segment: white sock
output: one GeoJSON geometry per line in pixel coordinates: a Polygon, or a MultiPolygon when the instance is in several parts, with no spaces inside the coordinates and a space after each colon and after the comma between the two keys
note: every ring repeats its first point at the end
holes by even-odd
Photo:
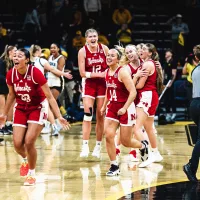
{"type": "Polygon", "coordinates": [[[22,163],[24,163],[28,162],[27,159],[27,157],[23,158],[22,156],[22,163]]]}
{"type": "Polygon", "coordinates": [[[88,145],[89,141],[87,140],[83,140],[83,145],[88,145]]]}
{"type": "Polygon", "coordinates": [[[101,141],[96,141],[96,146],[100,145],[100,147],[102,142],[101,141]]]}
{"type": "Polygon", "coordinates": [[[35,169],[31,169],[33,170],[29,169],[28,174],[28,176],[35,176],[35,169]]]}
{"type": "Polygon", "coordinates": [[[13,124],[12,121],[6,121],[6,126],[12,125],[13,124]]]}
{"type": "Polygon", "coordinates": [[[118,166],[118,164],[117,160],[112,160],[114,161],[110,161],[111,166],[113,164],[117,166],[118,166]]]}
{"type": "Polygon", "coordinates": [[[152,152],[157,152],[159,150],[156,148],[151,148],[152,150],[152,152]]]}

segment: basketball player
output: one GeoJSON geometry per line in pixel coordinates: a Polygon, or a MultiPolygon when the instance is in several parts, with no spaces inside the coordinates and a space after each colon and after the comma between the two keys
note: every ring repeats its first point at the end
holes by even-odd
{"type": "Polygon", "coordinates": [[[116,159],[116,152],[115,148],[114,139],[118,126],[120,126],[120,139],[122,144],[126,147],[139,148],[145,155],[147,145],[147,141],[140,142],[136,140],[132,137],[132,128],[135,123],[136,116],[134,100],[136,96],[136,90],[130,74],[127,69],[119,65],[119,61],[122,55],[120,51],[116,49],[110,49],[108,53],[106,60],[109,68],[106,72],[106,78],[105,76],[107,86],[106,95],[103,106],[101,109],[101,113],[102,115],[106,112],[105,120],[104,125],[104,131],[106,138],[106,146],[110,161],[111,166],[109,170],[106,174],[108,176],[114,176],[120,174],[118,163],[116,159]]]}
{"type": "MultiPolygon", "coordinates": [[[[51,72],[57,76],[64,76],[69,79],[73,78],[71,77],[73,76],[69,73],[68,72],[66,73],[51,66],[47,60],[43,58],[40,58],[42,50],[40,46],[38,45],[33,45],[35,44],[31,45],[29,52],[30,52],[30,57],[31,61],[35,67],[37,67],[44,75],[45,71],[51,72]]],[[[52,136],[58,136],[59,134],[57,126],[55,122],[55,118],[49,107],[48,116],[48,118],[51,124],[52,130],[52,136]]]]}
{"type": "MultiPolygon", "coordinates": [[[[14,54],[17,49],[15,46],[10,45],[6,45],[3,53],[0,58],[0,113],[2,113],[5,106],[5,104],[8,92],[8,88],[6,82],[6,75],[7,71],[13,67],[13,60],[12,62],[13,56],[14,54]]],[[[12,120],[13,110],[13,106],[11,106],[11,108],[8,114],[8,115],[5,127],[3,127],[0,131],[3,135],[8,135],[12,134],[12,120]]]]}
{"type": "Polygon", "coordinates": [[[20,170],[20,176],[27,176],[25,180],[24,185],[33,185],[36,183],[35,172],[37,156],[37,152],[35,146],[36,140],[40,133],[47,118],[48,112],[48,101],[51,106],[55,115],[63,126],[64,128],[68,129],[70,125],[68,123],[61,115],[58,107],[56,102],[49,89],[46,79],[39,69],[29,64],[30,60],[30,54],[28,50],[24,49],[20,49],[15,52],[13,59],[14,67],[8,71],[6,78],[7,84],[8,84],[9,92],[5,107],[3,112],[0,116],[0,126],[3,126],[5,123],[9,109],[16,97],[16,103],[14,108],[13,119],[13,139],[15,150],[22,158],[22,164],[20,170]]]}
{"type": "Polygon", "coordinates": [[[80,154],[80,158],[81,157],[87,158],[89,154],[89,146],[88,146],[91,129],[91,122],[93,117],[94,107],[94,103],[96,99],[96,145],[93,151],[92,156],[97,157],[95,158],[100,158],[100,154],[102,138],[104,128],[103,127],[104,123],[104,119],[100,112],[100,110],[103,104],[105,95],[106,88],[105,77],[105,71],[107,68],[106,60],[106,56],[108,51],[108,47],[102,44],[98,43],[98,32],[94,29],[88,29],[85,33],[86,45],[79,50],[78,55],[78,61],[80,74],[82,78],[82,94],[84,110],[84,116],[82,129],[83,131],[83,139],[82,150],[80,154]]]}
{"type": "Polygon", "coordinates": [[[156,67],[156,63],[155,62],[158,58],[158,54],[154,45],[147,43],[142,48],[141,59],[144,61],[142,65],[142,70],[146,70],[148,72],[148,76],[144,76],[142,77],[138,76],[139,70],[137,72],[134,76],[133,80],[136,86],[137,92],[137,97],[135,101],[136,105],[136,111],[137,115],[136,124],[134,127],[134,132],[136,136],[140,141],[144,140],[144,136],[142,132],[143,125],[146,132],[147,132],[152,149],[153,153],[148,154],[148,158],[142,157],[143,162],[138,167],[145,167],[155,161],[160,162],[163,158],[158,151],[157,146],[156,136],[153,129],[154,117],[159,101],[158,98],[158,93],[162,87],[162,76],[160,68],[156,67]]]}

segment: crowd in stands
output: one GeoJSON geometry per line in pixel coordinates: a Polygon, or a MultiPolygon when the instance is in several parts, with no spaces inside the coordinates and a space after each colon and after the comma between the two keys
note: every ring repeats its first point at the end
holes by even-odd
{"type": "MultiPolygon", "coordinates": [[[[33,44],[38,44],[44,49],[43,52],[45,56],[45,48],[49,49],[52,42],[58,43],[63,51],[63,56],[65,53],[66,61],[65,70],[69,70],[73,76],[73,80],[65,80],[64,101],[66,107],[70,107],[68,112],[72,114],[70,115],[77,120],[81,120],[82,115],[80,114],[81,106],[81,89],[80,84],[81,78],[79,74],[77,57],[79,49],[85,45],[85,38],[84,33],[89,28],[94,28],[98,31],[99,37],[99,42],[111,47],[115,44],[119,43],[124,46],[131,43],[135,43],[132,33],[134,30],[134,15],[132,3],[131,1],[126,1],[123,5],[121,0],[114,1],[110,0],[85,0],[81,1],[75,0],[53,0],[49,1],[45,0],[41,0],[36,2],[36,4],[29,4],[23,14],[23,23],[21,28],[23,34],[20,42],[12,39],[12,34],[3,26],[4,22],[0,23],[0,53],[2,54],[6,44],[10,44],[29,47],[33,44]]],[[[170,80],[172,80],[163,102],[166,106],[166,113],[171,113],[169,121],[173,123],[174,115],[176,112],[175,104],[169,105],[173,100],[174,93],[173,84],[176,80],[182,78],[182,76],[177,76],[180,70],[179,65],[184,66],[183,70],[183,74],[187,74],[186,86],[188,90],[188,101],[191,97],[191,82],[190,78],[191,70],[194,65],[194,60],[190,59],[194,56],[191,53],[186,57],[187,52],[184,52],[184,42],[186,42],[185,37],[190,32],[187,24],[182,22],[182,14],[177,14],[176,16],[169,19],[166,23],[172,26],[172,50],[165,51],[165,59],[161,61],[164,73],[164,85],[170,80]],[[172,99],[170,102],[168,98],[172,99]]],[[[199,1],[195,1],[189,6],[198,5],[199,1]]]]}

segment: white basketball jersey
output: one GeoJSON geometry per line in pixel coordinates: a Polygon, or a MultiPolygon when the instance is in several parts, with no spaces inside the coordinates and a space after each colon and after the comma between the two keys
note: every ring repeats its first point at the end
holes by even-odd
{"type": "MultiPolygon", "coordinates": [[[[59,77],[54,74],[50,72],[48,72],[48,83],[49,87],[55,87],[53,86],[59,87],[63,87],[64,80],[63,76],[59,77]]],[[[63,55],[60,55],[56,58],[54,60],[52,54],[49,58],[49,63],[52,67],[57,69],[58,65],[58,62],[59,58],[63,55]]],[[[63,73],[64,71],[64,66],[63,68],[63,73]]]]}
{"type": "Polygon", "coordinates": [[[34,66],[37,67],[44,75],[44,64],[47,62],[49,62],[43,58],[37,57],[35,57],[34,60],[34,66]]]}

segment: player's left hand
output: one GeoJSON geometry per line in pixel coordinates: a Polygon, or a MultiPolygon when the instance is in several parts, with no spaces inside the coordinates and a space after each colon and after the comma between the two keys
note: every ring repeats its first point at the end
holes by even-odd
{"type": "Polygon", "coordinates": [[[67,120],[62,117],[58,118],[58,119],[64,130],[69,130],[71,126],[67,120]]]}
{"type": "Polygon", "coordinates": [[[126,109],[124,108],[120,108],[122,109],[119,109],[117,113],[118,115],[122,115],[126,113],[126,109]]]}
{"type": "Polygon", "coordinates": [[[67,71],[64,75],[64,77],[66,77],[68,79],[72,79],[74,77],[68,72],[67,71]]]}

